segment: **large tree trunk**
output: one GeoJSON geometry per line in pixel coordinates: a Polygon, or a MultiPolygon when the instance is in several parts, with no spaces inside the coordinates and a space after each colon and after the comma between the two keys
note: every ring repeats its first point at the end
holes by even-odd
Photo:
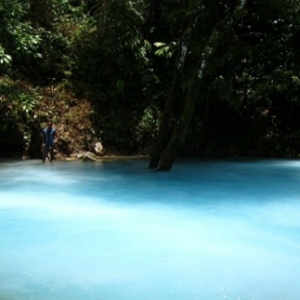
{"type": "MultiPolygon", "coordinates": [[[[232,23],[242,18],[244,13],[244,2],[237,5],[232,12],[228,12],[225,17],[213,26],[204,46],[201,44],[199,50],[198,48],[194,49],[194,53],[198,59],[198,64],[189,66],[194,70],[192,77],[189,81],[189,88],[186,95],[184,107],[180,118],[166,147],[165,145],[169,131],[169,121],[172,110],[172,106],[175,99],[170,92],[164,113],[162,122],[159,133],[159,139],[156,150],[152,156],[150,167],[155,168],[159,165],[159,171],[166,171],[170,170],[178,152],[180,146],[185,137],[189,125],[195,109],[200,89],[206,69],[210,67],[210,63],[219,44],[225,36],[232,32],[232,23]]],[[[189,35],[193,27],[190,27],[185,33],[189,35]]],[[[176,89],[174,85],[171,90],[176,89]]]]}
{"type": "Polygon", "coordinates": [[[187,94],[185,99],[185,103],[180,119],[175,127],[170,140],[166,148],[163,152],[161,159],[161,162],[159,167],[159,171],[168,171],[170,170],[178,152],[180,146],[186,135],[187,130],[194,112],[198,97],[199,93],[199,88],[201,84],[195,77],[193,80],[187,94]]]}
{"type": "Polygon", "coordinates": [[[167,146],[164,150],[161,156],[161,162],[159,167],[159,171],[168,171],[170,170],[178,152],[180,146],[185,137],[187,130],[194,112],[203,78],[205,70],[210,61],[212,57],[217,44],[219,40],[219,32],[216,26],[212,32],[210,37],[207,43],[202,52],[201,58],[199,60],[196,68],[189,82],[190,82],[181,116],[176,126],[175,127],[167,146]]]}

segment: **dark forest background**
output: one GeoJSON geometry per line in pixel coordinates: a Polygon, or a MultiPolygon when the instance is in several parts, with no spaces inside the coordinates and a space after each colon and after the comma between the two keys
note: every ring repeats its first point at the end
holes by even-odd
{"type": "Polygon", "coordinates": [[[298,157],[300,150],[300,42],[300,0],[197,0],[0,0],[0,157],[40,157],[41,131],[50,117],[60,133],[57,143],[57,157],[65,158],[81,151],[93,151],[95,144],[100,141],[106,154],[120,154],[125,155],[142,154],[151,156],[150,167],[169,170],[177,155],[210,157],[257,156],[298,157]]]}

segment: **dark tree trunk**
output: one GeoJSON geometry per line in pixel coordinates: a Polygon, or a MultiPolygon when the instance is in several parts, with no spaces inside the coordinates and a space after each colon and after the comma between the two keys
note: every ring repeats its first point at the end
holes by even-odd
{"type": "MultiPolygon", "coordinates": [[[[179,120],[174,129],[171,137],[166,146],[166,144],[169,131],[169,123],[174,104],[176,98],[172,94],[176,89],[176,82],[173,81],[173,85],[168,96],[167,102],[159,132],[157,147],[151,157],[150,168],[157,168],[161,171],[166,171],[170,170],[178,152],[180,146],[186,135],[187,130],[194,112],[202,83],[207,68],[211,68],[210,63],[219,44],[228,34],[229,31],[232,36],[233,29],[231,28],[233,23],[242,18],[244,14],[244,5],[242,4],[236,6],[232,12],[228,12],[225,17],[212,26],[210,34],[206,38],[206,42],[204,45],[200,42],[199,47],[194,49],[194,53],[198,59],[197,64],[188,66],[190,70],[194,70],[193,74],[188,82],[189,86],[185,99],[184,107],[179,120]]],[[[195,30],[193,34],[197,35],[197,28],[192,27],[188,27],[181,40],[184,41],[184,36],[191,36],[191,31],[195,30]]],[[[178,61],[182,69],[185,56],[182,56],[178,61]]],[[[192,25],[195,20],[196,14],[190,19],[192,25]]],[[[190,5],[195,5],[191,1],[190,5]]]]}
{"type": "Polygon", "coordinates": [[[149,166],[149,168],[154,169],[158,167],[161,155],[161,154],[163,150],[167,144],[167,137],[170,130],[170,119],[174,110],[174,108],[177,97],[179,81],[179,75],[175,73],[173,79],[172,85],[168,93],[166,102],[164,110],[159,128],[157,140],[155,147],[152,152],[150,161],[149,166]]]}
{"type": "Polygon", "coordinates": [[[185,99],[185,103],[180,119],[175,127],[170,140],[167,146],[163,152],[161,156],[161,162],[159,167],[159,171],[169,171],[171,168],[174,161],[176,157],[180,146],[186,135],[187,130],[194,112],[198,97],[199,93],[199,88],[201,84],[197,79],[195,74],[185,99]]]}

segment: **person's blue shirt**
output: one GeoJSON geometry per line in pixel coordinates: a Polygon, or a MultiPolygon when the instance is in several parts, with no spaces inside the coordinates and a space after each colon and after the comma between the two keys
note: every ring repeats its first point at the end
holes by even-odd
{"type": "Polygon", "coordinates": [[[43,129],[43,130],[45,145],[45,147],[49,148],[53,146],[56,132],[57,131],[53,128],[47,128],[43,129]]]}

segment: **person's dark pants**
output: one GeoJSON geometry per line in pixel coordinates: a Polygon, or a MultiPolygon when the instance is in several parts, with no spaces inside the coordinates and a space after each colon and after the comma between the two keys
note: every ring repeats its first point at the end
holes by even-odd
{"type": "Polygon", "coordinates": [[[49,153],[50,156],[49,158],[50,162],[52,162],[54,154],[53,147],[54,146],[44,146],[43,151],[42,149],[43,162],[45,162],[45,161],[48,156],[49,153]]]}

